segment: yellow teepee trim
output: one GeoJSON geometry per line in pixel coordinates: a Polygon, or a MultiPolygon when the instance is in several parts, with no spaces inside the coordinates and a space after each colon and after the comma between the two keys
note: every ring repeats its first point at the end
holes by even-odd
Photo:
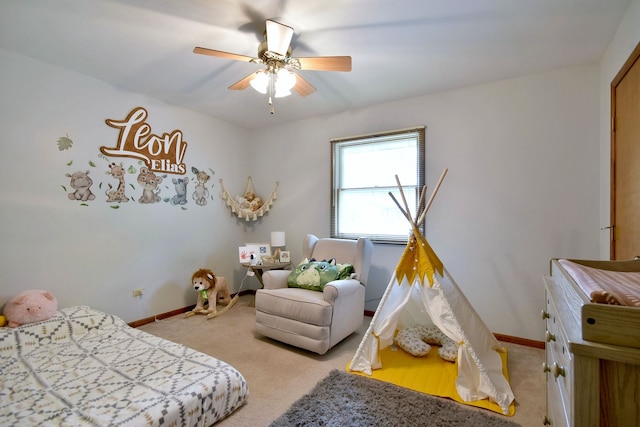
{"type": "MultiPolygon", "coordinates": [[[[434,283],[434,275],[436,271],[442,276],[444,275],[444,268],[443,264],[431,247],[424,236],[419,229],[420,224],[424,221],[425,215],[433,200],[448,170],[445,169],[438,182],[426,206],[421,212],[417,212],[415,221],[411,216],[401,184],[396,174],[396,179],[398,186],[405,208],[405,210],[390,191],[389,194],[400,210],[412,226],[412,233],[406,247],[395,270],[398,285],[400,285],[405,277],[411,286],[417,278],[420,282],[420,286],[424,286],[425,278],[426,277],[431,288],[434,283]]],[[[419,209],[424,201],[425,188],[423,188],[420,196],[419,209]]]]}
{"type": "Polygon", "coordinates": [[[428,281],[431,288],[434,282],[434,275],[436,271],[443,275],[444,265],[424,237],[420,232],[414,229],[414,234],[412,234],[405,250],[396,267],[396,275],[399,285],[405,276],[409,284],[413,284],[417,278],[423,287],[425,282],[425,276],[428,281]],[[415,236],[417,232],[419,237],[415,236]]]}

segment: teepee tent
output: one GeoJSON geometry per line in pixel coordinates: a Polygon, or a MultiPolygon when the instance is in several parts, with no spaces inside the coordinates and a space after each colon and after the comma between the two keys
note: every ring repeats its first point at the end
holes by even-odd
{"type": "MultiPolygon", "coordinates": [[[[389,193],[413,227],[410,238],[367,331],[349,366],[349,370],[372,375],[372,369],[383,369],[379,351],[393,344],[396,330],[416,324],[434,325],[458,344],[456,390],[464,403],[486,399],[497,404],[504,414],[509,414],[509,407],[514,399],[510,386],[503,373],[502,359],[499,352],[506,351],[487,327],[461,291],[419,229],[426,213],[446,173],[445,169],[427,205],[415,222],[411,217],[399,180],[398,184],[405,206],[404,210],[393,195],[389,193]]],[[[424,197],[424,188],[419,205],[421,208],[424,197]]]]}

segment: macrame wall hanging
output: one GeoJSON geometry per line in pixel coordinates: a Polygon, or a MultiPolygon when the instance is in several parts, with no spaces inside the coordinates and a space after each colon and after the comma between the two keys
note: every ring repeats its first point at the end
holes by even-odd
{"type": "Polygon", "coordinates": [[[276,190],[280,182],[276,182],[275,186],[268,198],[264,199],[256,194],[253,187],[252,178],[249,177],[244,195],[232,197],[225,187],[222,179],[219,180],[222,188],[222,198],[237,216],[247,221],[255,221],[269,211],[272,204],[277,197],[276,190]]]}

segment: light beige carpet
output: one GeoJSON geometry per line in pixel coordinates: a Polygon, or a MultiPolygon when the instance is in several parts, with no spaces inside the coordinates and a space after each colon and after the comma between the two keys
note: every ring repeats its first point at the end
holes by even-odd
{"type": "MultiPolygon", "coordinates": [[[[184,319],[183,314],[139,327],[152,334],[180,343],[218,358],[232,365],[244,375],[249,385],[248,403],[222,422],[216,426],[267,426],[287,410],[294,402],[307,393],[334,369],[344,370],[351,359],[365,332],[371,319],[367,317],[359,330],[322,356],[282,344],[254,334],[255,309],[252,295],[245,295],[226,313],[209,321],[201,314],[184,319]]],[[[509,354],[508,360],[511,385],[516,399],[516,415],[508,418],[524,427],[541,425],[545,412],[545,377],[541,368],[544,361],[544,350],[506,343],[509,354]]]]}

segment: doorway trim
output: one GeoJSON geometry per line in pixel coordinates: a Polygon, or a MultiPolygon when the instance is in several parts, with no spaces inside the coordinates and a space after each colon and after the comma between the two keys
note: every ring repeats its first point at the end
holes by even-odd
{"type": "Polygon", "coordinates": [[[612,81],[611,86],[611,106],[610,129],[610,219],[610,227],[609,225],[610,237],[609,241],[610,247],[610,259],[615,261],[615,246],[614,242],[615,236],[615,200],[616,189],[615,174],[615,170],[616,161],[615,157],[616,149],[615,125],[616,109],[616,91],[617,87],[629,71],[634,64],[640,57],[640,41],[612,81]]]}

